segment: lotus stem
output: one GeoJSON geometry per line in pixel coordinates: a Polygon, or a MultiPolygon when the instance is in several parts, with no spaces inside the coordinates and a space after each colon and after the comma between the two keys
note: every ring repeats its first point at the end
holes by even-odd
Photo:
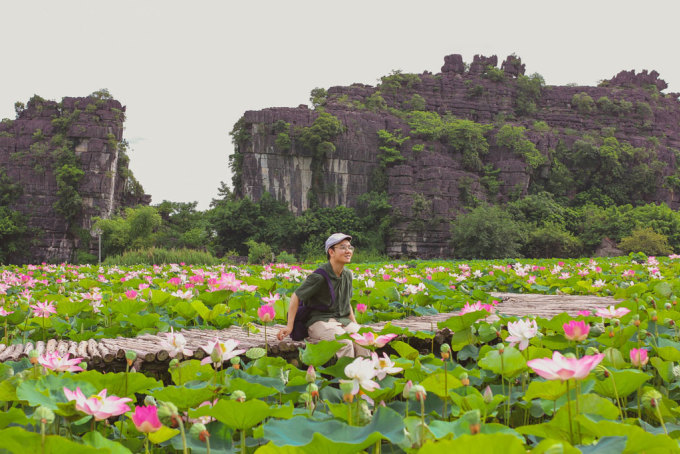
{"type": "Polygon", "coordinates": [[[178,422],[179,427],[183,445],[183,454],[188,454],[186,435],[184,425],[181,416],[177,415],[176,418],[178,422]]]}
{"type": "MultiPolygon", "coordinates": [[[[447,414],[448,392],[447,367],[447,363],[445,359],[444,364],[444,371],[445,393],[444,400],[443,415],[443,419],[448,421],[447,414]]],[[[433,339],[434,341],[434,336],[433,339]]]]}
{"type": "Polygon", "coordinates": [[[46,435],[45,431],[46,427],[46,423],[45,418],[41,419],[41,454],[45,454],[45,447],[46,435]]]}
{"type": "Polygon", "coordinates": [[[247,430],[243,429],[241,431],[241,453],[243,454],[247,454],[246,439],[246,431],[247,430]]]}
{"type": "Polygon", "coordinates": [[[421,412],[421,447],[424,443],[425,439],[425,420],[424,416],[425,412],[425,400],[426,399],[422,398],[418,400],[420,400],[421,412]]]}
{"type": "Polygon", "coordinates": [[[664,431],[665,435],[668,435],[668,432],[664,421],[659,407],[659,403],[657,402],[655,406],[656,414],[664,431]]]}
{"type": "Polygon", "coordinates": [[[268,351],[267,334],[267,325],[265,322],[264,327],[265,347],[265,356],[268,356],[268,351]]]}
{"type": "Polygon", "coordinates": [[[569,428],[570,432],[570,442],[573,446],[574,442],[573,432],[572,421],[571,400],[570,391],[569,380],[566,380],[567,393],[568,409],[569,428]]]}

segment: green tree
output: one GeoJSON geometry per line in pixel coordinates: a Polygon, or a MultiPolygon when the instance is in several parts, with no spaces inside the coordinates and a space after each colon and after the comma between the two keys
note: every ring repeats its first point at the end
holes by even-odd
{"type": "Polygon", "coordinates": [[[521,257],[520,250],[525,241],[525,232],[521,225],[513,219],[510,213],[497,206],[482,205],[465,214],[459,215],[452,223],[451,231],[454,257],[469,259],[485,259],[514,258],[521,257]]]}
{"type": "Polygon", "coordinates": [[[541,98],[542,94],[542,90],[545,84],[543,77],[539,73],[535,73],[530,76],[518,75],[516,84],[517,88],[517,92],[515,100],[515,112],[521,116],[530,115],[536,112],[537,108],[537,104],[541,98]]]}
{"type": "Polygon", "coordinates": [[[623,251],[627,253],[634,253],[641,252],[649,256],[666,255],[673,253],[672,249],[669,245],[666,236],[656,232],[650,227],[636,229],[628,236],[622,239],[618,246],[623,251]]]}
{"type": "Polygon", "coordinates": [[[0,168],[0,263],[9,263],[13,256],[19,255],[28,248],[30,231],[26,216],[10,207],[22,195],[22,189],[20,185],[12,181],[6,174],[4,169],[0,168]]]}
{"type": "Polygon", "coordinates": [[[117,254],[121,254],[129,249],[136,249],[150,247],[155,244],[155,233],[162,223],[162,219],[155,207],[147,206],[138,206],[140,207],[126,209],[123,216],[115,216],[110,219],[93,218],[93,226],[102,230],[102,251],[104,256],[117,254]]]}

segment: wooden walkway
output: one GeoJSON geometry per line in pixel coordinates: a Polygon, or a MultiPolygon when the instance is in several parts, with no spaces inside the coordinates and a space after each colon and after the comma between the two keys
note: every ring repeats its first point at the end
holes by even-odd
{"type": "MultiPolygon", "coordinates": [[[[88,362],[88,367],[100,370],[115,371],[125,370],[125,351],[134,350],[138,356],[134,365],[137,371],[167,371],[167,365],[170,359],[169,352],[161,346],[166,338],[165,334],[154,335],[146,334],[133,338],[122,338],[81,341],[81,342],[51,340],[43,342],[9,345],[0,344],[0,362],[15,361],[28,356],[34,348],[40,354],[57,351],[62,355],[68,353],[73,357],[79,357],[88,362]]],[[[499,314],[522,317],[527,316],[537,316],[548,318],[563,312],[573,315],[584,309],[594,310],[619,303],[616,299],[590,296],[546,295],[506,293],[491,293],[493,297],[499,300],[497,307],[499,314]]],[[[257,333],[250,333],[240,326],[232,326],[223,330],[207,330],[193,329],[180,331],[187,341],[185,348],[194,354],[183,358],[203,359],[207,354],[200,346],[206,346],[217,338],[221,340],[234,339],[239,341],[239,348],[265,347],[264,328],[257,333]]],[[[413,332],[434,330],[438,332],[438,343],[443,342],[442,338],[451,334],[437,330],[437,323],[445,320],[456,313],[441,313],[436,315],[411,317],[391,321],[392,325],[408,329],[413,332]]],[[[305,342],[294,342],[289,339],[279,342],[276,338],[276,334],[283,325],[275,325],[267,328],[267,338],[270,354],[290,358],[297,357],[298,347],[303,347],[305,342]]],[[[387,322],[366,325],[379,331],[387,322]]],[[[490,320],[497,319],[497,315],[491,315],[490,320]]]]}

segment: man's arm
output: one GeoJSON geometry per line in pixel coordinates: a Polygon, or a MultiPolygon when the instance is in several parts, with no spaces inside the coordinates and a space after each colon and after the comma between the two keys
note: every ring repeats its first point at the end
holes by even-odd
{"type": "Polygon", "coordinates": [[[350,309],[349,318],[352,322],[357,323],[358,323],[356,320],[352,305],[351,306],[351,302],[350,305],[350,309]]]}
{"type": "Polygon", "coordinates": [[[282,340],[292,332],[294,324],[295,317],[299,306],[299,299],[296,293],[293,293],[290,299],[288,314],[287,326],[279,330],[277,337],[280,342],[282,340]]]}

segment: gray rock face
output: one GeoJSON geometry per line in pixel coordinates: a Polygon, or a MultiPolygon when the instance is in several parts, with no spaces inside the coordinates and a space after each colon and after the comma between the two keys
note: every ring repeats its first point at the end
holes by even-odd
{"type": "Polygon", "coordinates": [[[66,97],[60,103],[33,98],[24,109],[18,109],[16,120],[6,120],[0,123],[0,165],[11,180],[22,187],[23,193],[11,208],[27,215],[30,227],[36,230],[33,247],[12,259],[16,262],[58,262],[74,260],[75,249],[96,254],[98,244],[87,239],[87,235],[78,235],[78,231],[90,232],[93,216],[110,217],[120,207],[150,202],[147,196],[135,197],[126,192],[127,176],[127,158],[122,156],[119,145],[122,140],[125,107],[114,99],[82,98],[66,97]],[[57,181],[54,174],[55,160],[53,153],[60,146],[59,139],[66,139],[73,147],[80,168],[85,173],[78,183],[77,190],[82,200],[80,214],[70,223],[53,208],[59,198],[57,181]]]}
{"type": "MultiPolygon", "coordinates": [[[[426,73],[399,80],[396,85],[384,83],[376,87],[361,84],[329,88],[325,110],[339,119],[347,129],[334,142],[337,150],[322,163],[325,193],[317,194],[320,206],[355,206],[360,195],[370,190],[372,174],[379,164],[378,130],[401,131],[404,136],[411,135],[405,118],[417,94],[426,110],[486,124],[504,122],[526,128],[526,136],[550,162],[559,142],[570,148],[585,132],[614,131],[614,137],[635,147],[653,148],[657,158],[666,164],[661,179],[676,172],[676,151],[680,149],[680,103],[676,94],[659,93],[666,85],[655,72],[623,72],[597,87],[547,86],[542,89],[534,114],[522,116],[515,113],[519,94],[518,78],[524,74],[525,66],[519,57],[509,56],[502,64],[504,79],[496,82],[485,76],[488,67],[497,67],[498,57],[475,56],[468,71],[460,55],[445,56],[441,74],[426,73]],[[595,102],[604,97],[614,102],[625,101],[634,107],[624,115],[603,111],[595,102]],[[585,114],[572,104],[573,96],[584,92],[592,98],[596,108],[585,114]],[[385,104],[376,108],[369,103],[380,95],[385,104]],[[636,108],[647,104],[652,114],[636,108]],[[534,123],[541,121],[548,127],[535,128],[534,123]]],[[[391,256],[438,257],[449,256],[450,221],[462,212],[470,197],[483,201],[490,198],[481,183],[483,173],[466,170],[462,164],[462,155],[441,141],[427,141],[413,137],[399,149],[406,161],[387,168],[389,199],[397,220],[387,249],[391,256]],[[415,199],[424,199],[426,203],[414,212],[415,199]]],[[[258,200],[266,190],[287,203],[298,215],[310,206],[309,192],[312,187],[312,153],[295,143],[295,128],[310,126],[319,113],[301,105],[297,108],[274,108],[245,112],[242,129],[248,134],[238,143],[237,152],[242,159],[242,177],[235,193],[258,200]],[[272,124],[280,120],[290,123],[291,146],[284,150],[277,146],[272,124]]],[[[512,195],[525,195],[535,175],[522,157],[512,150],[496,145],[493,132],[488,135],[489,151],[482,161],[499,169],[500,188],[497,200],[506,200],[512,195]]],[[[656,192],[646,197],[645,202],[664,202],[675,209],[680,207],[677,194],[658,183],[656,192]]],[[[545,166],[539,173],[550,170],[545,166]]]]}

